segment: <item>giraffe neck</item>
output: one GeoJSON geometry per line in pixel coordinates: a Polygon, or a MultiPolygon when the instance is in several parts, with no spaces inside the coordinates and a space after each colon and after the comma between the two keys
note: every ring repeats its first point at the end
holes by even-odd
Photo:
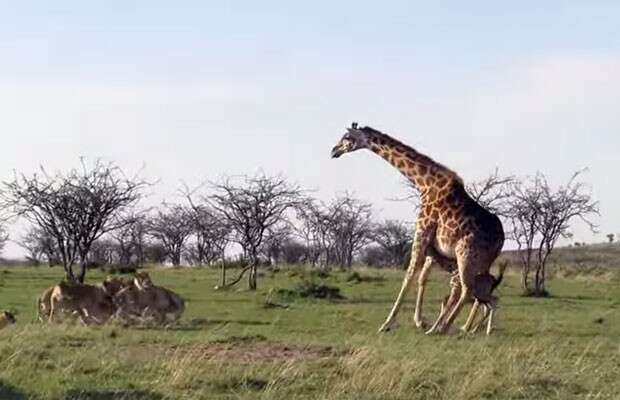
{"type": "Polygon", "coordinates": [[[423,154],[418,152],[412,148],[385,134],[375,131],[370,138],[370,150],[384,159],[402,173],[423,195],[435,189],[440,189],[454,180],[461,181],[457,174],[423,154]]]}

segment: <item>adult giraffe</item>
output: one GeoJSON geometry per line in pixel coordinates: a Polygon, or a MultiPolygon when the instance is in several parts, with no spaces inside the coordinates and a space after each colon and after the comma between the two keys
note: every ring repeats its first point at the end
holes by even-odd
{"type": "Polygon", "coordinates": [[[405,175],[420,192],[420,209],[417,217],[411,259],[398,296],[385,322],[378,331],[386,331],[390,329],[412,282],[418,276],[418,291],[414,319],[417,327],[423,327],[422,306],[425,284],[433,259],[441,266],[448,270],[453,270],[455,264],[458,271],[458,285],[451,290],[454,301],[449,302],[433,326],[427,333],[444,333],[449,328],[465,303],[474,293],[476,276],[488,273],[491,265],[500,253],[504,242],[504,233],[500,219],[481,206],[468,195],[460,177],[453,171],[391,137],[370,127],[359,128],[354,122],[331,152],[333,158],[361,149],[368,149],[384,159],[405,175]]]}

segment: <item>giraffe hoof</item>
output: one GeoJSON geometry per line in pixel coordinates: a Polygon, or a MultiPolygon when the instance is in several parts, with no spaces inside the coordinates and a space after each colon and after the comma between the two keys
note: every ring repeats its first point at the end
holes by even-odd
{"type": "Polygon", "coordinates": [[[414,321],[416,328],[420,329],[424,329],[428,328],[428,325],[426,321],[422,320],[416,320],[414,321]]]}
{"type": "Polygon", "coordinates": [[[432,328],[428,330],[425,333],[425,335],[434,335],[438,333],[436,329],[432,328]]]}
{"type": "Polygon", "coordinates": [[[379,328],[378,333],[384,333],[388,332],[392,330],[392,325],[390,324],[384,324],[379,328]]]}

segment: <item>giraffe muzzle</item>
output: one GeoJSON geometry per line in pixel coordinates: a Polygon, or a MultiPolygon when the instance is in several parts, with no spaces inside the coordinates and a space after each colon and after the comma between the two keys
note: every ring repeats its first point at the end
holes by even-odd
{"type": "Polygon", "coordinates": [[[346,152],[343,150],[341,145],[338,145],[334,147],[331,152],[331,157],[334,158],[338,158],[343,154],[346,152]]]}

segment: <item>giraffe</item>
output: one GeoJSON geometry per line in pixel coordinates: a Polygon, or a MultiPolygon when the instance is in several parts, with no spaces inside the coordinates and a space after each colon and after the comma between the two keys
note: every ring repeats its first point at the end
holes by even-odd
{"type": "Polygon", "coordinates": [[[418,328],[424,327],[422,316],[422,305],[425,285],[433,259],[443,268],[458,275],[457,284],[452,287],[451,297],[456,300],[449,302],[427,334],[446,332],[467,300],[471,297],[477,275],[488,273],[490,266],[500,253],[504,240],[503,228],[499,218],[478,204],[467,194],[462,180],[456,173],[425,155],[381,132],[369,127],[360,128],[354,122],[331,152],[332,158],[338,158],[344,154],[363,149],[367,149],[380,156],[403,174],[420,193],[420,207],[416,222],[411,259],[398,295],[386,320],[378,331],[383,332],[390,330],[412,282],[417,278],[418,286],[414,320],[418,328]]]}

